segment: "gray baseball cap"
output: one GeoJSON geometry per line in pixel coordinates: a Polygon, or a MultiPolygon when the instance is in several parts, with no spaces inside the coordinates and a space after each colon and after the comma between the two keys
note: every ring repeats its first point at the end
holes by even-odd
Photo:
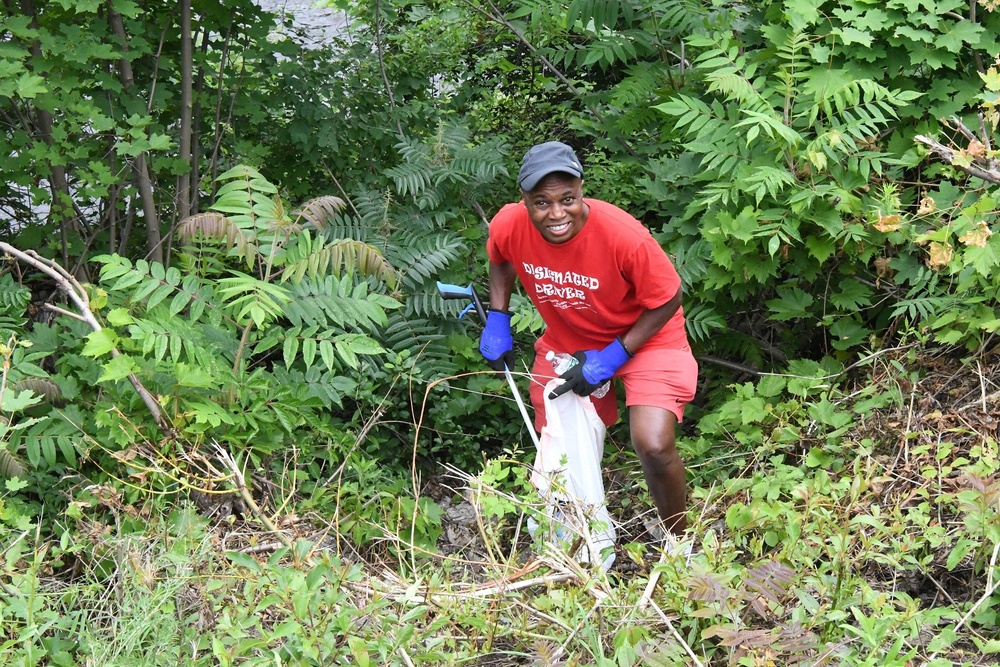
{"type": "Polygon", "coordinates": [[[547,175],[554,172],[564,172],[580,178],[583,178],[583,168],[572,148],[562,142],[552,141],[533,146],[524,156],[518,178],[518,184],[521,189],[527,192],[535,188],[539,181],[547,175]]]}

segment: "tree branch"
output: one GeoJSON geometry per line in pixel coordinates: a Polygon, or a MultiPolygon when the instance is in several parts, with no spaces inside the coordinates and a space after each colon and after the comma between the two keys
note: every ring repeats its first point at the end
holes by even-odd
{"type": "Polygon", "coordinates": [[[935,154],[945,162],[952,165],[957,169],[967,174],[981,179],[987,182],[1000,185],[1000,171],[994,168],[985,168],[973,164],[965,166],[954,164],[955,149],[944,145],[937,141],[929,137],[922,135],[917,135],[914,140],[926,146],[935,154]]]}
{"type": "Polygon", "coordinates": [[[973,132],[973,131],[966,126],[958,117],[953,115],[947,122],[942,118],[942,123],[947,127],[953,128],[964,136],[971,142],[981,140],[973,132]]]}
{"type": "Polygon", "coordinates": [[[761,376],[761,371],[749,366],[707,355],[698,355],[697,360],[701,363],[707,363],[757,377],[761,376]]]}
{"type": "MultiPolygon", "coordinates": [[[[379,0],[376,0],[375,7],[375,42],[381,75],[389,100],[391,108],[395,111],[396,107],[392,87],[387,77],[382,47],[381,32],[380,28],[381,20],[381,5],[379,0]]],[[[396,120],[397,129],[400,140],[405,138],[400,120],[397,115],[396,120]]]]}
{"type": "MultiPolygon", "coordinates": [[[[42,257],[33,251],[22,251],[4,242],[0,242],[0,250],[20,261],[30,265],[47,275],[55,281],[60,291],[65,292],[80,313],[80,318],[95,331],[104,330],[91,310],[89,299],[82,285],[62,267],[51,260],[42,257]]],[[[155,397],[145,388],[134,374],[129,374],[127,378],[150,412],[158,426],[165,435],[172,435],[173,431],[165,418],[155,397]]],[[[116,348],[111,348],[111,357],[121,356],[121,352],[116,348]]]]}
{"type": "MultiPolygon", "coordinates": [[[[156,209],[151,179],[148,168],[146,151],[142,151],[135,158],[132,165],[147,227],[147,251],[151,261],[163,262],[162,242],[159,217],[156,209]]],[[[129,42],[121,16],[109,2],[108,20],[112,31],[121,41],[123,55],[119,64],[119,78],[125,90],[130,91],[134,82],[134,78],[128,54],[129,42]]],[[[127,243],[127,237],[123,236],[122,247],[127,243]]]]}

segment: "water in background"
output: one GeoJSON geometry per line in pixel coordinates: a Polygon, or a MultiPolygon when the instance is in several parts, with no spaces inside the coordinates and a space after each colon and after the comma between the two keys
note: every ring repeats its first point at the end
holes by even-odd
{"type": "Polygon", "coordinates": [[[315,0],[256,0],[257,4],[265,10],[281,15],[287,15],[292,17],[294,26],[303,33],[302,37],[303,45],[311,47],[318,47],[329,42],[332,37],[343,34],[348,28],[348,20],[345,13],[332,7],[316,7],[315,0]]]}

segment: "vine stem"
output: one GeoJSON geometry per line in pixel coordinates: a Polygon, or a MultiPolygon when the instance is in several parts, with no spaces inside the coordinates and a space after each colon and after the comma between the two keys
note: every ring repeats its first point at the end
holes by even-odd
{"type": "MultiPolygon", "coordinates": [[[[20,261],[32,266],[50,277],[56,282],[58,289],[66,294],[76,307],[80,314],[80,318],[97,333],[104,329],[91,309],[90,301],[82,285],[60,265],[49,259],[42,257],[32,250],[22,251],[4,242],[0,242],[0,250],[20,261]]],[[[166,435],[173,435],[173,430],[167,421],[156,399],[144,386],[134,374],[130,373],[127,378],[153,417],[161,431],[166,435]]],[[[112,357],[118,357],[122,354],[116,347],[112,347],[110,353],[112,357]]]]}

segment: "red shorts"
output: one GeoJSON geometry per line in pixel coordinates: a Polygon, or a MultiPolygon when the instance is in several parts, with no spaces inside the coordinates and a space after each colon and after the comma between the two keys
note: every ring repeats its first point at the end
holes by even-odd
{"type": "MultiPolygon", "coordinates": [[[[642,348],[618,370],[614,377],[620,379],[624,386],[626,406],[649,406],[663,408],[675,414],[679,423],[682,419],[685,405],[694,398],[697,384],[698,366],[688,346],[682,349],[642,348]]],[[[545,420],[543,393],[544,386],[555,376],[551,363],[544,358],[549,348],[540,340],[536,344],[529,395],[535,412],[535,428],[540,432],[545,420]]],[[[611,390],[602,398],[590,397],[598,414],[608,427],[618,420],[618,405],[613,381],[611,390]]]]}

